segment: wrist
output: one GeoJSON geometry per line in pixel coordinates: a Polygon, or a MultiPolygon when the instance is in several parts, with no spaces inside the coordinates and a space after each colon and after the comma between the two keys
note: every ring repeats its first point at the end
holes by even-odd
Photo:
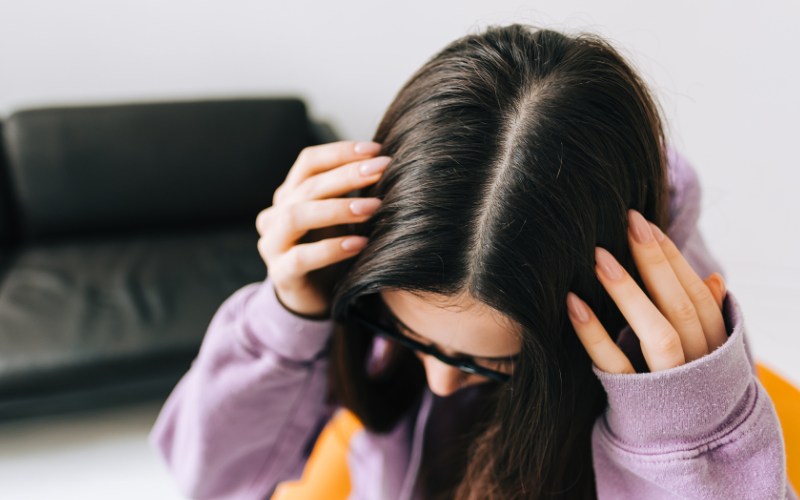
{"type": "Polygon", "coordinates": [[[329,315],[329,302],[319,297],[319,293],[309,287],[302,287],[292,290],[288,290],[284,287],[278,286],[275,282],[270,279],[275,296],[279,304],[285,309],[292,314],[305,319],[314,320],[321,320],[328,319],[329,315]]]}
{"type": "Polygon", "coordinates": [[[640,447],[701,441],[711,439],[737,425],[746,413],[741,410],[754,402],[753,373],[744,349],[742,312],[731,293],[726,296],[724,316],[731,335],[725,344],[706,356],[681,366],[655,373],[611,374],[594,369],[608,395],[608,408],[603,421],[612,436],[630,446],[640,447]]]}
{"type": "Polygon", "coordinates": [[[325,320],[329,319],[329,307],[327,303],[319,305],[307,304],[308,301],[298,300],[297,296],[292,294],[286,294],[286,300],[277,287],[273,285],[275,297],[280,305],[289,312],[298,317],[309,320],[316,321],[325,320]]]}
{"type": "Polygon", "coordinates": [[[310,361],[316,358],[324,348],[333,329],[333,322],[328,319],[317,319],[313,320],[299,316],[285,307],[279,301],[269,277],[246,302],[244,318],[246,325],[244,329],[249,342],[255,352],[271,351],[284,358],[296,361],[310,361]]]}

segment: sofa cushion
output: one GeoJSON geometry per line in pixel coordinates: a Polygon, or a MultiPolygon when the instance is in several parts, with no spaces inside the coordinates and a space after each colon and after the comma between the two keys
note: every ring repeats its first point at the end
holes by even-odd
{"type": "MultiPolygon", "coordinates": [[[[213,314],[225,299],[242,286],[265,279],[266,268],[257,251],[258,234],[251,223],[243,227],[111,239],[30,246],[20,250],[0,287],[0,418],[19,414],[49,412],[35,409],[38,400],[62,397],[66,393],[76,393],[93,404],[107,404],[109,398],[125,401],[132,396],[164,396],[187,368],[196,353],[213,314]]],[[[87,406],[73,397],[54,406],[87,406]]]]}
{"type": "Polygon", "coordinates": [[[170,227],[221,222],[252,217],[271,204],[272,195],[302,148],[313,143],[303,102],[295,99],[252,99],[246,100],[190,102],[43,109],[22,111],[14,114],[7,120],[5,135],[9,155],[12,186],[19,204],[20,229],[24,237],[43,240],[60,236],[125,230],[136,228],[170,227]]]}

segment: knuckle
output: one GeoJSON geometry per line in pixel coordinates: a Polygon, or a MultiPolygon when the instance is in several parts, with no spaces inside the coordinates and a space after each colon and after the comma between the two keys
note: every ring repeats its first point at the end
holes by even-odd
{"type": "Polygon", "coordinates": [[[316,194],[317,189],[319,184],[315,177],[311,177],[302,182],[298,190],[301,198],[304,199],[314,199],[316,194]]]}
{"type": "Polygon", "coordinates": [[[607,334],[597,331],[593,331],[584,335],[584,340],[586,347],[590,348],[594,348],[601,347],[605,342],[607,338],[607,334]]]}
{"type": "Polygon", "coordinates": [[[303,175],[307,172],[312,169],[317,157],[316,150],[317,146],[307,146],[300,151],[294,164],[291,170],[295,170],[297,174],[303,175]]]}
{"type": "Polygon", "coordinates": [[[675,319],[677,321],[684,323],[688,323],[694,321],[697,317],[696,311],[692,302],[686,297],[678,300],[672,307],[672,315],[675,319]]]}
{"type": "Polygon", "coordinates": [[[701,280],[698,279],[693,281],[686,287],[686,291],[690,297],[694,297],[700,300],[714,299],[711,292],[706,284],[701,280]]]}
{"type": "Polygon", "coordinates": [[[663,335],[657,343],[656,348],[660,353],[670,356],[676,356],[683,353],[681,341],[679,335],[673,329],[663,335]]]}
{"type": "Polygon", "coordinates": [[[285,254],[283,261],[281,266],[287,274],[294,276],[305,274],[303,271],[305,262],[302,253],[295,247],[285,254]]]}
{"type": "Polygon", "coordinates": [[[284,226],[288,231],[292,231],[296,230],[301,222],[301,214],[300,216],[301,207],[299,203],[295,203],[286,206],[283,210],[281,219],[284,226]]]}
{"type": "Polygon", "coordinates": [[[706,296],[702,296],[697,298],[697,304],[698,318],[700,315],[700,311],[720,311],[719,307],[714,296],[709,292],[706,296]]]}
{"type": "Polygon", "coordinates": [[[271,253],[269,250],[269,243],[268,239],[262,237],[258,240],[257,244],[257,248],[260,254],[265,261],[271,260],[271,253]]]}
{"type": "Polygon", "coordinates": [[[298,155],[297,164],[305,165],[310,161],[313,156],[314,152],[313,150],[314,146],[307,146],[302,149],[298,155]]]}
{"type": "Polygon", "coordinates": [[[667,258],[657,245],[653,247],[653,248],[644,253],[643,260],[646,265],[655,267],[663,265],[668,262],[667,258]]]}
{"type": "Polygon", "coordinates": [[[273,205],[276,205],[280,203],[283,198],[283,194],[285,191],[285,184],[281,184],[276,190],[274,193],[273,198],[273,205]]]}
{"type": "Polygon", "coordinates": [[[258,232],[261,237],[268,231],[270,224],[271,213],[271,209],[265,209],[260,212],[256,218],[255,224],[258,232]]]}

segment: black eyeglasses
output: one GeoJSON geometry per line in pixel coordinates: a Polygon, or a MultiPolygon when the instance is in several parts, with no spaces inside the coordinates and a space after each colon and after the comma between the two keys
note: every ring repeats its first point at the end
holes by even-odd
{"type": "Polygon", "coordinates": [[[350,310],[348,316],[364,326],[381,335],[388,337],[397,341],[406,347],[424,354],[430,355],[444,363],[458,368],[465,372],[483,376],[499,382],[506,382],[510,379],[510,375],[494,370],[477,365],[476,363],[467,359],[450,357],[440,352],[437,348],[432,345],[425,345],[398,332],[382,326],[366,316],[360,313],[355,308],[350,310]]]}

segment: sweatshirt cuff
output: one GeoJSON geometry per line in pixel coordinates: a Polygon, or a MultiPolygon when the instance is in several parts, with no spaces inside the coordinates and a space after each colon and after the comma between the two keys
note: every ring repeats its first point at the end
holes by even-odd
{"type": "Polygon", "coordinates": [[[293,361],[304,362],[311,361],[318,357],[324,349],[333,329],[334,320],[328,319],[314,320],[297,315],[285,308],[278,299],[271,281],[268,277],[259,287],[254,294],[249,297],[245,306],[246,331],[260,353],[267,350],[293,361]]]}
{"type": "Polygon", "coordinates": [[[614,374],[604,373],[594,366],[594,370],[606,390],[608,397],[608,407],[605,414],[605,423],[609,431],[620,441],[634,446],[663,445],[667,443],[681,444],[698,441],[737,425],[745,415],[745,410],[755,396],[752,370],[746,354],[743,339],[743,320],[738,302],[732,294],[728,293],[723,305],[723,317],[730,336],[724,345],[704,357],[681,366],[656,373],[614,374]]]}

